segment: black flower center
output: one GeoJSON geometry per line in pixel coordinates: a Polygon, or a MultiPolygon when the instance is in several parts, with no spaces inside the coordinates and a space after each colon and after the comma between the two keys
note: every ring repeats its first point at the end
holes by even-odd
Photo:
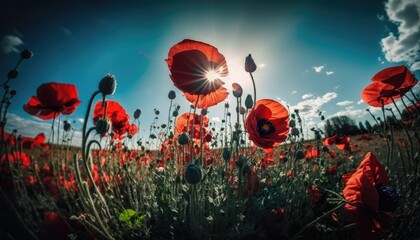
{"type": "Polygon", "coordinates": [[[260,135],[265,136],[270,134],[274,132],[275,131],[275,127],[274,126],[271,122],[266,119],[262,119],[258,121],[257,126],[257,130],[260,135]]]}

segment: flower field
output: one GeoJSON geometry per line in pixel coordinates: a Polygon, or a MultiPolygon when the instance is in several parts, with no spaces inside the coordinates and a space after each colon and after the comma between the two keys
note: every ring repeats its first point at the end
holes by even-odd
{"type": "MultiPolygon", "coordinates": [[[[253,84],[254,93],[244,93],[240,85],[234,82],[230,92],[222,79],[229,74],[229,64],[215,46],[198,41],[186,39],[169,48],[166,62],[170,75],[167,84],[173,84],[183,95],[170,91],[168,95],[168,118],[149,127],[155,131],[140,140],[139,126],[142,113],[140,109],[129,114],[117,100],[107,100],[116,90],[118,76],[110,74],[98,77],[98,89],[92,89],[91,99],[79,99],[76,85],[54,82],[41,84],[23,107],[30,116],[59,123],[59,128],[52,127],[49,139],[43,132],[34,137],[22,136],[18,131],[6,132],[8,110],[16,93],[10,80],[18,77],[17,69],[22,61],[30,61],[33,52],[24,50],[16,67],[9,72],[3,86],[4,91],[0,109],[0,152],[0,239],[416,239],[420,237],[420,165],[420,138],[419,134],[420,108],[419,94],[411,90],[419,81],[404,65],[387,68],[377,73],[361,92],[362,99],[371,106],[381,108],[381,114],[377,116],[371,113],[375,126],[350,136],[337,131],[328,132],[320,128],[311,128],[313,138],[309,138],[298,109],[292,109],[274,100],[257,95],[258,83],[252,74],[258,70],[251,54],[244,56],[244,68],[253,84]],[[60,116],[73,114],[83,100],[88,103],[82,129],[74,129],[69,121],[60,122],[60,116]],[[225,105],[221,123],[217,126],[208,118],[208,109],[218,104],[225,105]],[[184,97],[192,104],[181,113],[177,100],[184,97]],[[82,145],[74,146],[70,144],[76,131],[81,131],[82,145]],[[230,94],[235,97],[236,102],[224,102],[230,94]],[[400,109],[395,101],[402,101],[406,109],[400,109]]],[[[322,121],[330,119],[320,113],[322,121]]],[[[155,109],[156,117],[161,113],[155,109]]]]}

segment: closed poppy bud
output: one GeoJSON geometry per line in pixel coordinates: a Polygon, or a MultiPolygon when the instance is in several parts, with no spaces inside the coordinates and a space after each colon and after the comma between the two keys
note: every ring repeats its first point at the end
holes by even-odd
{"type": "Polygon", "coordinates": [[[176,111],[173,111],[172,115],[173,117],[177,117],[179,113],[177,112],[179,111],[174,110],[176,111]]]}
{"type": "Polygon", "coordinates": [[[232,86],[232,91],[233,95],[237,98],[240,98],[241,97],[243,92],[242,88],[239,84],[235,83],[233,83],[232,86]]]}
{"type": "Polygon", "coordinates": [[[71,130],[71,125],[68,121],[64,121],[64,126],[63,127],[64,131],[65,131],[67,132],[71,130]]]}
{"type": "Polygon", "coordinates": [[[246,111],[245,108],[241,107],[240,108],[240,114],[243,115],[244,115],[246,111]]]}
{"type": "Polygon", "coordinates": [[[299,160],[305,158],[305,153],[303,151],[299,150],[296,152],[296,159],[299,160]]]}
{"type": "Polygon", "coordinates": [[[291,133],[294,137],[295,136],[299,135],[299,130],[296,128],[292,128],[291,133]]]}
{"type": "Polygon", "coordinates": [[[160,111],[156,109],[154,110],[156,115],[159,115],[160,113],[160,111]]]}
{"type": "Polygon", "coordinates": [[[26,49],[22,51],[20,55],[21,55],[21,58],[26,59],[28,59],[32,57],[33,55],[33,53],[27,49],[26,49]]]}
{"type": "Polygon", "coordinates": [[[168,98],[172,100],[176,98],[176,94],[175,91],[171,90],[170,92],[169,90],[168,97],[168,98]]]}
{"type": "Polygon", "coordinates": [[[207,109],[203,108],[201,111],[201,115],[203,116],[207,115],[208,112],[207,109]]]}
{"type": "Polygon", "coordinates": [[[99,84],[99,90],[104,96],[107,95],[111,95],[115,92],[116,88],[116,81],[115,76],[111,74],[107,74],[106,76],[102,78],[99,84]]]}
{"type": "Polygon", "coordinates": [[[296,125],[295,119],[294,121],[293,119],[289,121],[289,126],[292,128],[294,128],[296,125]]]}
{"type": "Polygon", "coordinates": [[[183,133],[179,135],[178,138],[178,142],[181,146],[182,145],[188,144],[189,140],[189,138],[187,134],[185,133],[183,133]]]}
{"type": "Polygon", "coordinates": [[[199,166],[195,164],[189,164],[186,169],[185,172],[184,177],[187,183],[191,184],[195,184],[199,182],[201,180],[202,176],[201,170],[199,166]]]}
{"type": "Polygon", "coordinates": [[[255,63],[250,53],[246,58],[245,61],[245,71],[251,73],[255,71],[256,69],[257,68],[255,63]]]}
{"type": "Polygon", "coordinates": [[[136,109],[133,115],[135,119],[138,119],[141,115],[141,110],[140,109],[136,109]]]}
{"type": "Polygon", "coordinates": [[[16,70],[13,70],[9,71],[9,72],[7,76],[9,79],[13,79],[17,77],[18,75],[18,71],[16,70]]]}
{"type": "Polygon", "coordinates": [[[226,147],[223,149],[222,156],[225,161],[229,161],[231,157],[231,151],[227,148],[226,147]]]}
{"type": "Polygon", "coordinates": [[[253,106],[253,100],[251,95],[249,94],[248,94],[245,100],[245,107],[246,105],[247,109],[251,109],[253,106]]]}
{"type": "Polygon", "coordinates": [[[229,103],[227,101],[225,104],[225,108],[229,108],[229,103]]]}
{"type": "Polygon", "coordinates": [[[96,132],[99,134],[104,134],[108,132],[111,126],[109,119],[105,118],[99,118],[97,122],[95,128],[96,132]]]}

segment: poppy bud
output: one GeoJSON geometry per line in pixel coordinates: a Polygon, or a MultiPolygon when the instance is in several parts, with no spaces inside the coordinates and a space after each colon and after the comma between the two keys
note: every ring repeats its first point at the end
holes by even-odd
{"type": "Polygon", "coordinates": [[[295,119],[294,121],[293,119],[289,121],[289,126],[292,128],[294,128],[296,125],[295,119]]]}
{"type": "Polygon", "coordinates": [[[250,53],[246,58],[245,61],[245,71],[251,73],[255,71],[257,67],[250,53]]]}
{"type": "Polygon", "coordinates": [[[249,94],[248,94],[245,100],[245,107],[246,105],[247,109],[251,109],[253,106],[253,100],[251,95],[249,94]]]}
{"type": "Polygon", "coordinates": [[[26,49],[22,51],[20,55],[21,55],[21,58],[26,59],[28,59],[32,57],[33,55],[33,53],[27,49],[26,49]]]}
{"type": "Polygon", "coordinates": [[[159,115],[160,113],[160,111],[156,109],[154,110],[156,115],[159,115]]]}
{"type": "Polygon", "coordinates": [[[305,158],[305,156],[306,156],[304,152],[300,150],[299,149],[296,153],[296,159],[299,160],[305,158]]]}
{"type": "Polygon", "coordinates": [[[178,111],[174,110],[176,111],[173,111],[172,115],[173,117],[177,117],[178,115],[178,111]]]}
{"type": "Polygon", "coordinates": [[[240,108],[240,114],[243,115],[244,115],[246,111],[245,108],[241,107],[240,108]]]}
{"type": "Polygon", "coordinates": [[[64,121],[64,126],[63,127],[64,131],[69,132],[71,129],[71,125],[68,121],[64,121]]]}
{"type": "Polygon", "coordinates": [[[161,128],[163,129],[166,128],[167,125],[165,124],[161,124],[161,128]]]}
{"type": "Polygon", "coordinates": [[[205,108],[201,110],[201,115],[203,116],[207,115],[208,112],[207,109],[206,110],[205,108]]]}
{"type": "Polygon", "coordinates": [[[321,119],[322,121],[326,119],[325,118],[322,114],[321,119]]]}
{"type": "Polygon", "coordinates": [[[115,76],[111,74],[107,74],[106,76],[102,78],[99,84],[99,90],[104,96],[107,95],[111,95],[115,92],[116,88],[116,81],[115,76]]]}
{"type": "Polygon", "coordinates": [[[183,133],[179,135],[178,138],[178,142],[180,145],[184,145],[188,144],[189,140],[189,138],[187,134],[185,133],[183,133]]]}
{"type": "Polygon", "coordinates": [[[240,98],[241,97],[243,92],[242,87],[238,84],[237,83],[233,83],[232,86],[233,89],[232,90],[233,95],[237,98],[240,98]]]}
{"type": "Polygon", "coordinates": [[[229,161],[231,157],[231,151],[227,148],[226,147],[223,149],[222,156],[225,161],[229,161]]]}
{"type": "Polygon", "coordinates": [[[199,182],[201,180],[202,176],[201,170],[199,166],[195,164],[188,164],[185,171],[184,177],[187,183],[191,184],[195,184],[199,182]]]}
{"type": "Polygon", "coordinates": [[[299,131],[297,128],[292,128],[291,130],[291,134],[294,136],[298,136],[300,132],[299,131]]]}
{"type": "Polygon", "coordinates": [[[168,97],[168,98],[172,100],[176,98],[176,94],[175,91],[171,90],[170,92],[169,90],[168,97]]]}
{"type": "Polygon", "coordinates": [[[7,76],[9,79],[15,79],[18,75],[18,71],[16,70],[13,70],[9,71],[9,72],[7,76]]]}
{"type": "Polygon", "coordinates": [[[134,115],[134,118],[137,119],[141,116],[141,110],[140,109],[136,109],[133,115],[134,115]]]}
{"type": "Polygon", "coordinates": [[[292,119],[295,119],[296,117],[294,113],[293,113],[290,115],[292,119]]]}
{"type": "Polygon", "coordinates": [[[99,118],[97,122],[95,128],[96,132],[99,134],[103,134],[108,132],[111,126],[109,119],[105,118],[99,118]]]}
{"type": "Polygon", "coordinates": [[[229,108],[229,103],[227,101],[225,104],[225,108],[229,108]]]}

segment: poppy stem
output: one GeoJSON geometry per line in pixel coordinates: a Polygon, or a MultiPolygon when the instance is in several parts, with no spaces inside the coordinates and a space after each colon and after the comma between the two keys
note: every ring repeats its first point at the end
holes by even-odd
{"type": "Polygon", "coordinates": [[[256,102],[256,87],[253,75],[251,72],[249,73],[253,84],[254,96],[254,101],[253,108],[255,108],[256,102]]]}

